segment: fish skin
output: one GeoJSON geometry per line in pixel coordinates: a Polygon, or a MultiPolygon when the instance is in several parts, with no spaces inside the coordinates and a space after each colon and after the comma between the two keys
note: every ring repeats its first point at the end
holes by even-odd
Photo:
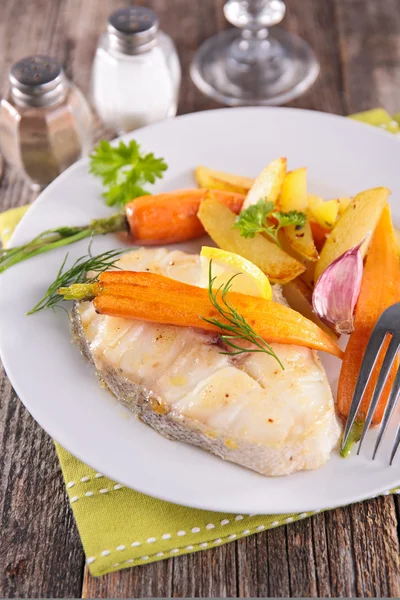
{"type": "MultiPolygon", "coordinates": [[[[285,363],[285,372],[281,371],[273,358],[264,354],[249,354],[233,358],[222,355],[219,337],[186,328],[135,322],[96,314],[91,302],[74,304],[71,316],[74,337],[83,354],[93,365],[100,381],[130,410],[140,419],[168,439],[195,445],[221,458],[268,476],[286,475],[299,470],[318,468],[326,462],[340,435],[340,427],[335,415],[331,390],[316,351],[294,346],[274,344],[274,350],[285,363]],[[140,353],[146,345],[155,350],[148,358],[140,353]],[[157,348],[156,341],[163,336],[161,348],[157,348]],[[123,339],[128,336],[132,344],[123,339]],[[172,368],[167,361],[172,358],[172,368]]],[[[150,270],[194,284],[199,280],[199,256],[161,249],[141,249],[123,256],[120,266],[125,269],[150,270]]],[[[282,301],[280,287],[274,286],[276,300],[282,301]]]]}

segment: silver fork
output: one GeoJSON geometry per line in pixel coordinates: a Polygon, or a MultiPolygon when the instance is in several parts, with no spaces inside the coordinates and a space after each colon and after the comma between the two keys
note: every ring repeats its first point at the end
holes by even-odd
{"type": "MultiPolygon", "coordinates": [[[[382,313],[373,330],[367,346],[356,385],[347,421],[345,427],[342,444],[342,450],[346,443],[355,420],[366,388],[382,347],[387,337],[390,336],[390,342],[379,374],[362,432],[357,453],[360,453],[361,447],[371,423],[375,410],[400,346],[400,302],[391,306],[382,313]]],[[[400,366],[397,371],[387,405],[385,408],[382,421],[380,425],[378,435],[373,453],[372,460],[374,460],[388,425],[389,421],[398,401],[400,389],[400,366]]],[[[396,433],[395,440],[390,459],[390,465],[392,464],[400,445],[400,424],[396,433]]]]}

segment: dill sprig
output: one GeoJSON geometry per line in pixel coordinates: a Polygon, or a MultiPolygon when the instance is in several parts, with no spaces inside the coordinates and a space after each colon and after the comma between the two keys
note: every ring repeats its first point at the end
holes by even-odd
{"type": "Polygon", "coordinates": [[[230,278],[226,284],[222,284],[215,292],[212,285],[217,278],[212,276],[212,262],[210,259],[209,270],[209,274],[208,291],[210,302],[218,312],[227,322],[222,321],[216,318],[210,318],[200,317],[205,321],[219,328],[222,332],[221,339],[229,347],[233,350],[220,353],[233,356],[249,353],[265,353],[275,358],[279,365],[284,371],[284,366],[269,344],[263,339],[256,332],[246,320],[227,299],[227,294],[232,290],[232,280],[242,273],[237,273],[230,278]],[[239,345],[235,340],[242,340],[250,343],[253,347],[248,348],[239,345]]]}
{"type": "MultiPolygon", "coordinates": [[[[74,284],[84,283],[87,284],[95,283],[99,275],[110,268],[115,266],[115,264],[119,258],[126,250],[112,250],[104,252],[96,256],[91,254],[89,245],[88,254],[77,259],[69,270],[64,270],[68,255],[66,255],[63,261],[55,279],[42,298],[27,314],[30,315],[48,308],[55,308],[62,300],[67,299],[58,293],[59,288],[64,288],[74,284]],[[97,273],[95,277],[88,279],[86,274],[91,271],[97,273]]],[[[86,298],[88,287],[85,286],[86,298]]]]}

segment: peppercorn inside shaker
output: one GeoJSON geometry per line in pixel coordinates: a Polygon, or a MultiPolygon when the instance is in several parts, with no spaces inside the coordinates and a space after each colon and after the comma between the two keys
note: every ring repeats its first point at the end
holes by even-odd
{"type": "Polygon", "coordinates": [[[92,143],[92,117],[89,106],[79,89],[67,79],[59,63],[51,57],[36,55],[22,59],[13,65],[9,73],[10,87],[7,96],[0,101],[0,146],[4,158],[22,174],[36,192],[42,189],[73,163],[90,151],[92,143]]]}
{"type": "Polygon", "coordinates": [[[138,5],[118,10],[109,17],[107,31],[100,37],[93,66],[92,81],[93,102],[99,115],[106,125],[114,129],[120,134],[172,116],[176,115],[181,75],[179,59],[171,38],[159,29],[158,18],[152,10],[138,5]]]}

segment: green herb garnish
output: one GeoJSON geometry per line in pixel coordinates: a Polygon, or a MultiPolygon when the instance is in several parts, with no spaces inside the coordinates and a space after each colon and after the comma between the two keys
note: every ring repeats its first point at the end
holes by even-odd
{"type": "Polygon", "coordinates": [[[341,450],[340,454],[342,458],[347,458],[350,454],[355,443],[356,443],[360,440],[364,426],[364,422],[355,421],[351,429],[345,445],[341,450]]]}
{"type": "Polygon", "coordinates": [[[88,225],[73,227],[61,227],[44,231],[26,244],[18,247],[6,248],[0,249],[0,274],[14,265],[50,250],[68,245],[86,238],[113,232],[117,232],[128,231],[128,224],[124,214],[117,214],[112,216],[101,219],[94,219],[88,225]]]}
{"type": "Polygon", "coordinates": [[[99,274],[113,267],[120,257],[126,250],[112,250],[104,252],[96,256],[92,256],[89,248],[88,254],[77,259],[69,270],[64,271],[65,265],[68,257],[68,253],[65,257],[54,281],[49,287],[42,299],[26,314],[30,315],[48,308],[53,308],[58,305],[61,301],[71,299],[81,300],[90,298],[95,296],[96,282],[99,274]],[[62,290],[74,284],[74,295],[63,294],[62,290]],[[86,274],[92,270],[96,273],[95,277],[88,279],[86,274]]]}
{"type": "Polygon", "coordinates": [[[147,183],[154,184],[157,178],[162,178],[167,166],[164,159],[155,157],[153,153],[144,154],[140,152],[140,145],[133,139],[127,145],[121,141],[118,146],[112,146],[109,141],[102,140],[90,156],[90,172],[102,178],[103,185],[108,189],[103,194],[107,205],[123,207],[126,203],[140,196],[150,194],[144,187],[147,183]]]}
{"type": "Polygon", "coordinates": [[[281,247],[278,234],[282,227],[293,225],[299,227],[304,227],[306,220],[306,215],[298,211],[283,212],[274,210],[274,203],[262,198],[256,204],[252,205],[240,213],[236,219],[234,227],[240,230],[240,235],[246,238],[253,238],[258,233],[263,233],[270,237],[277,245],[281,247]]]}
{"type": "Polygon", "coordinates": [[[240,313],[228,302],[227,295],[232,290],[232,280],[241,273],[233,275],[226,284],[222,284],[215,292],[213,286],[216,277],[212,278],[212,262],[210,260],[208,290],[209,298],[211,303],[225,321],[222,321],[216,318],[210,318],[200,317],[205,321],[219,328],[222,333],[220,337],[226,345],[233,350],[220,353],[233,356],[249,353],[265,353],[275,358],[284,371],[284,366],[269,344],[262,338],[257,333],[240,313]],[[236,340],[241,340],[253,344],[250,348],[238,345],[236,340]]]}

